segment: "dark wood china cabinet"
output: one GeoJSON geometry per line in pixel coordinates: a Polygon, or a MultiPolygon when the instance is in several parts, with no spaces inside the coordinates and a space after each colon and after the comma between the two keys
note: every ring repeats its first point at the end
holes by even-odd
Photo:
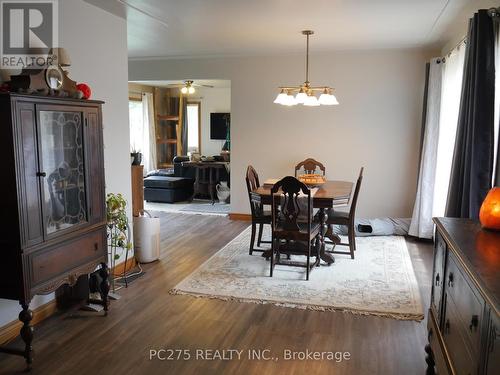
{"type": "Polygon", "coordinates": [[[1,203],[0,216],[0,255],[2,259],[0,277],[0,298],[18,300],[22,308],[19,318],[23,324],[20,333],[26,347],[22,350],[3,347],[0,351],[25,356],[29,368],[32,362],[32,346],[33,330],[30,324],[32,313],[28,306],[34,295],[51,293],[63,284],[74,284],[80,275],[90,273],[100,266],[102,298],[105,314],[108,309],[108,283],[104,177],[101,102],[96,101],[12,94],[0,94],[0,152],[3,166],[0,178],[1,203]]]}

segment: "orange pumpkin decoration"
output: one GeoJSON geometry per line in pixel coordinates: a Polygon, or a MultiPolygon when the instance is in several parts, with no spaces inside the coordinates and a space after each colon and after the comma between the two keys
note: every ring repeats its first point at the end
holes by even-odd
{"type": "Polygon", "coordinates": [[[500,187],[495,187],[490,190],[482,204],[480,209],[479,216],[480,221],[483,228],[488,229],[500,231],[500,187]]]}

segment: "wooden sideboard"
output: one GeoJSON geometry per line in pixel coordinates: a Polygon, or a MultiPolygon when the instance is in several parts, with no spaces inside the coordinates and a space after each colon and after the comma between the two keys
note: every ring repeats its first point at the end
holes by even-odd
{"type": "Polygon", "coordinates": [[[109,285],[108,281],[105,190],[101,109],[102,102],[51,97],[10,94],[0,94],[0,151],[4,167],[2,171],[2,208],[0,212],[0,245],[2,256],[2,271],[0,275],[0,298],[18,300],[22,308],[19,318],[23,324],[20,334],[25,344],[25,349],[0,348],[0,352],[24,356],[29,368],[32,362],[32,349],[33,329],[30,322],[34,313],[28,308],[34,295],[51,293],[64,284],[74,284],[80,275],[90,273],[100,266],[102,302],[107,313],[109,285]]]}
{"type": "Polygon", "coordinates": [[[426,360],[428,365],[427,374],[459,374],[469,375],[484,374],[491,375],[500,373],[500,233],[480,229],[480,224],[468,219],[446,218],[435,218],[436,230],[432,289],[430,308],[428,314],[428,335],[429,343],[425,349],[427,355],[426,360]]]}
{"type": "Polygon", "coordinates": [[[140,165],[131,165],[131,173],[132,195],[132,212],[134,217],[139,216],[140,212],[144,210],[144,175],[143,177],[144,170],[144,166],[140,165]]]}

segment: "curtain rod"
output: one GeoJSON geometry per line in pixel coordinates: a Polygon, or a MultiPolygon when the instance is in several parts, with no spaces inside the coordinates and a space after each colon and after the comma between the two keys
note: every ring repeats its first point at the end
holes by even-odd
{"type": "Polygon", "coordinates": [[[490,17],[491,17],[496,21],[498,22],[500,19],[500,7],[496,8],[492,8],[488,9],[488,13],[490,17]]]}
{"type": "MultiPolygon", "coordinates": [[[[446,57],[449,57],[454,50],[463,44],[467,44],[467,34],[442,57],[442,61],[445,62],[446,57]]],[[[496,8],[492,8],[488,9],[488,15],[494,19],[494,21],[500,22],[500,7],[496,8]]]]}
{"type": "Polygon", "coordinates": [[[454,50],[458,48],[463,44],[467,44],[467,35],[466,35],[457,43],[446,53],[442,56],[441,60],[444,64],[446,62],[446,58],[449,58],[451,54],[454,50]]]}

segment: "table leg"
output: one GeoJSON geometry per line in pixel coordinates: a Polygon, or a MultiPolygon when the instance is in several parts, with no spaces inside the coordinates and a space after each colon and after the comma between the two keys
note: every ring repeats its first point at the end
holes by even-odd
{"type": "Polygon", "coordinates": [[[329,265],[335,262],[333,255],[326,252],[325,237],[328,227],[326,223],[327,215],[324,208],[320,208],[319,211],[318,216],[320,220],[320,231],[319,235],[320,247],[320,258],[329,265]]]}
{"type": "Polygon", "coordinates": [[[195,179],[193,191],[193,195],[191,199],[193,200],[195,196],[199,194],[200,192],[200,168],[196,167],[195,172],[195,179]]]}
{"type": "Polygon", "coordinates": [[[213,175],[214,170],[213,168],[209,168],[209,191],[212,205],[214,205],[215,201],[214,195],[215,185],[214,181],[213,180],[214,176],[213,175]]]}

